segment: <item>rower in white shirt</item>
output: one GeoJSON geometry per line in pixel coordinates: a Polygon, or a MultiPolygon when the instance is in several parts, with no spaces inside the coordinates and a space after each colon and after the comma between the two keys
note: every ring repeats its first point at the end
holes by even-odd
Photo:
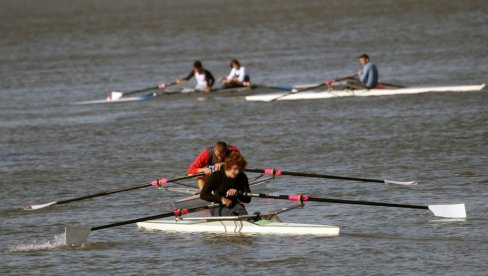
{"type": "Polygon", "coordinates": [[[219,82],[223,83],[222,84],[222,88],[242,87],[246,87],[251,86],[249,74],[247,72],[245,67],[240,65],[239,61],[236,59],[232,59],[230,64],[231,70],[228,76],[219,78],[219,82]]]}

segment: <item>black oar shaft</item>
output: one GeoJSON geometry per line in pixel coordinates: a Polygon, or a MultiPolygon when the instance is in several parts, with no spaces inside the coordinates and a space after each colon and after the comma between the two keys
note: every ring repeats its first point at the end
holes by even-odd
{"type": "Polygon", "coordinates": [[[373,206],[394,207],[400,208],[423,209],[429,209],[428,206],[412,205],[403,204],[385,203],[381,202],[361,201],[349,200],[326,198],[313,197],[306,195],[284,195],[266,194],[258,193],[260,194],[252,193],[243,193],[242,196],[265,198],[280,199],[295,201],[306,201],[317,202],[338,203],[342,204],[365,205],[373,206]]]}
{"type": "MultiPolygon", "coordinates": [[[[301,172],[279,171],[275,171],[282,175],[298,176],[305,177],[321,178],[332,179],[349,180],[366,182],[385,183],[385,181],[384,180],[374,179],[361,178],[331,175],[322,174],[308,173],[301,172]]],[[[269,171],[268,170],[258,169],[244,169],[249,172],[264,173],[268,173],[269,171]]]]}
{"type": "Polygon", "coordinates": [[[331,83],[345,80],[354,78],[357,75],[349,75],[351,76],[347,76],[339,78],[334,80],[330,80],[322,83],[316,86],[309,87],[305,87],[301,89],[299,89],[291,93],[297,93],[309,90],[311,90],[322,87],[322,86],[326,86],[331,84],[331,83]]]}
{"type": "Polygon", "coordinates": [[[322,178],[334,179],[347,180],[360,181],[365,182],[369,182],[384,183],[384,180],[370,179],[365,178],[349,177],[342,176],[328,175],[320,174],[308,173],[292,172],[282,171],[283,176],[284,175],[299,176],[307,177],[322,178]]]}
{"type": "Polygon", "coordinates": [[[142,88],[144,89],[135,90],[124,93],[122,94],[127,95],[134,94],[144,92],[153,90],[158,89],[158,86],[151,86],[153,87],[142,88]]]}
{"type": "MultiPolygon", "coordinates": [[[[78,201],[86,199],[108,195],[123,192],[138,189],[152,186],[152,184],[141,184],[143,185],[139,185],[131,187],[115,190],[111,191],[101,192],[94,194],[84,196],[65,200],[57,201],[56,204],[63,204],[71,202],[78,201]]],[[[202,173],[191,175],[179,177],[167,180],[167,182],[171,182],[176,181],[192,178],[198,176],[203,175],[203,173],[202,173]]]]}
{"type": "MultiPolygon", "coordinates": [[[[124,96],[132,94],[134,94],[149,91],[159,89],[159,86],[151,86],[153,87],[142,88],[144,89],[135,90],[123,93],[124,96]]],[[[176,84],[176,82],[174,82],[167,84],[166,87],[168,87],[176,84]]]]}
{"type": "Polygon", "coordinates": [[[385,203],[381,202],[359,201],[338,199],[326,198],[308,197],[308,201],[320,202],[335,203],[345,204],[362,205],[376,206],[391,207],[403,208],[420,209],[428,209],[428,206],[411,205],[403,204],[385,203]]]}
{"type": "Polygon", "coordinates": [[[76,198],[58,201],[57,200],[57,204],[63,204],[81,200],[93,198],[108,195],[123,192],[137,189],[151,186],[151,184],[146,184],[142,185],[132,187],[112,191],[102,192],[101,192],[94,194],[84,196],[76,198]]]}
{"type": "Polygon", "coordinates": [[[124,225],[131,224],[144,221],[157,219],[169,217],[173,216],[177,216],[185,214],[202,210],[211,208],[208,206],[202,206],[194,208],[181,210],[185,212],[181,213],[180,214],[180,210],[177,210],[170,212],[141,218],[124,221],[109,224],[95,227],[91,228],[91,231],[115,227],[124,225]]]}
{"type": "Polygon", "coordinates": [[[351,76],[347,76],[340,78],[339,78],[334,81],[338,82],[336,81],[341,81],[355,78],[357,75],[349,75],[351,76]]]}

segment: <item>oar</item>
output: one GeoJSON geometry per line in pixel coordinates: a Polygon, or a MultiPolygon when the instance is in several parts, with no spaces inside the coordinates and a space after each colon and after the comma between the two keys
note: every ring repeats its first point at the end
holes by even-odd
{"type": "Polygon", "coordinates": [[[383,82],[379,82],[381,85],[388,86],[396,88],[405,88],[405,86],[399,85],[388,83],[383,82]]]}
{"type": "Polygon", "coordinates": [[[150,220],[164,218],[174,216],[178,217],[186,214],[203,210],[211,208],[211,204],[194,208],[188,209],[176,209],[173,211],[166,213],[141,218],[118,222],[100,226],[95,227],[91,227],[65,226],[65,242],[67,245],[74,244],[78,244],[85,243],[89,235],[92,231],[120,226],[150,220]]]}
{"type": "MultiPolygon", "coordinates": [[[[108,101],[115,101],[121,98],[121,97],[133,94],[149,91],[158,89],[160,88],[159,84],[158,86],[154,86],[132,91],[126,92],[121,92],[113,91],[109,92],[109,94],[107,98],[108,101]]],[[[176,82],[173,82],[166,85],[165,84],[165,88],[176,84],[176,82]]]]}
{"type": "Polygon", "coordinates": [[[49,203],[37,205],[27,205],[24,210],[36,210],[44,208],[53,205],[65,204],[68,203],[96,197],[109,195],[111,194],[123,192],[143,188],[153,186],[161,186],[167,183],[180,180],[187,179],[199,176],[204,175],[204,173],[199,173],[197,174],[174,178],[172,179],[160,178],[153,181],[149,184],[144,184],[126,188],[116,190],[112,191],[101,192],[94,194],[84,196],[65,200],[51,202],[49,203]]]}
{"type": "Polygon", "coordinates": [[[434,205],[420,206],[422,205],[412,205],[402,204],[388,203],[365,201],[346,200],[338,199],[325,198],[313,197],[306,195],[284,195],[249,193],[242,193],[241,196],[254,197],[264,198],[281,199],[286,199],[292,201],[297,201],[302,202],[307,201],[320,202],[337,203],[344,204],[365,205],[372,206],[395,207],[399,208],[422,209],[427,209],[433,212],[434,215],[438,217],[453,218],[466,218],[465,204],[434,205]]]}
{"type": "Polygon", "coordinates": [[[267,101],[270,102],[275,101],[281,98],[285,97],[289,95],[298,93],[319,88],[323,86],[328,86],[335,82],[354,78],[357,75],[349,75],[351,76],[347,76],[340,78],[326,81],[315,86],[302,88],[300,89],[294,89],[288,93],[283,94],[269,100],[267,101]]]}
{"type": "Polygon", "coordinates": [[[284,171],[273,169],[245,169],[245,171],[249,172],[262,173],[274,175],[285,175],[305,177],[320,178],[335,179],[344,180],[359,181],[363,182],[384,183],[389,184],[404,185],[409,186],[418,184],[414,181],[409,181],[405,182],[403,181],[398,181],[383,179],[384,180],[376,179],[361,178],[353,177],[340,176],[334,175],[318,174],[312,173],[296,172],[284,171]]]}
{"type": "Polygon", "coordinates": [[[254,85],[258,88],[264,88],[269,89],[280,90],[289,91],[293,89],[293,86],[291,85],[268,85],[256,84],[254,85]]]}

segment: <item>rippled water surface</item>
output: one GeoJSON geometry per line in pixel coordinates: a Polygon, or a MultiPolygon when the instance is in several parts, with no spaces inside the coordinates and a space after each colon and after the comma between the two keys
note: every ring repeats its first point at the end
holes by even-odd
{"type": "MultiPolygon", "coordinates": [[[[230,58],[237,57],[250,71],[253,82],[261,84],[293,84],[316,83],[357,72],[357,56],[366,51],[378,66],[383,81],[411,86],[466,85],[486,83],[488,56],[488,4],[482,1],[300,1],[54,1],[0,1],[0,163],[1,275],[199,274],[309,274],[382,275],[389,274],[430,275],[485,275],[488,243],[486,208],[488,177],[488,97],[487,92],[444,93],[261,103],[230,97],[170,97],[134,103],[78,106],[72,102],[105,98],[110,90],[129,91],[184,77],[198,58],[217,76],[226,75],[230,58]],[[331,204],[307,203],[305,208],[282,214],[283,221],[341,226],[339,237],[190,234],[148,232],[129,225],[93,232],[84,246],[64,246],[62,241],[63,225],[95,226],[166,212],[182,194],[149,188],[55,206],[29,213],[22,208],[28,204],[40,204],[147,183],[154,178],[182,176],[196,155],[219,139],[238,146],[252,168],[274,167],[289,171],[310,172],[377,179],[418,180],[415,187],[283,176],[253,191],[282,194],[303,193],[324,197],[421,205],[465,202],[468,215],[466,220],[439,219],[426,210],[331,204]]],[[[248,207],[249,212],[277,209],[289,203],[255,198],[248,207]]]]}

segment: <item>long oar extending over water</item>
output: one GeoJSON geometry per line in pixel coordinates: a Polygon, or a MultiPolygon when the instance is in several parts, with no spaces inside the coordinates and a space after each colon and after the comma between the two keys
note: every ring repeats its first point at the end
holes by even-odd
{"type": "Polygon", "coordinates": [[[153,181],[149,184],[144,184],[126,188],[111,191],[101,192],[94,194],[84,196],[65,200],[56,201],[48,203],[37,205],[27,205],[24,210],[36,210],[48,207],[48,206],[55,205],[64,204],[68,203],[96,197],[104,196],[116,193],[118,193],[138,189],[147,187],[156,186],[160,186],[170,182],[182,180],[204,175],[204,173],[199,173],[197,174],[174,178],[172,179],[160,178],[153,181]]]}
{"type": "Polygon", "coordinates": [[[275,101],[281,98],[285,97],[289,95],[298,93],[306,91],[311,90],[325,86],[328,86],[335,82],[341,81],[354,78],[357,75],[349,75],[351,76],[347,76],[340,78],[326,81],[318,85],[310,87],[306,87],[299,89],[294,89],[288,93],[283,94],[269,100],[267,101],[270,102],[275,101]]]}
{"type": "Polygon", "coordinates": [[[278,195],[272,194],[250,193],[243,193],[240,195],[251,197],[267,198],[278,199],[286,199],[286,200],[303,202],[308,201],[319,202],[336,203],[345,204],[364,205],[373,206],[394,207],[399,208],[422,209],[427,209],[433,212],[434,215],[438,217],[451,218],[466,218],[465,204],[434,205],[420,206],[422,205],[412,205],[402,204],[388,203],[365,201],[346,200],[340,199],[325,198],[313,197],[306,195],[278,195]]]}
{"type": "Polygon", "coordinates": [[[373,179],[363,178],[351,177],[331,175],[321,174],[310,173],[298,172],[294,172],[284,171],[273,169],[245,169],[245,171],[249,172],[262,173],[274,175],[285,175],[305,177],[320,178],[334,179],[345,180],[357,181],[366,182],[383,183],[390,184],[404,185],[409,186],[418,184],[414,181],[401,181],[373,179]]]}
{"type": "Polygon", "coordinates": [[[92,231],[120,226],[150,220],[164,218],[174,216],[178,217],[190,213],[200,211],[206,209],[212,208],[212,205],[207,205],[189,209],[176,209],[173,211],[157,215],[150,216],[141,218],[118,222],[100,226],[94,227],[65,226],[65,243],[68,245],[85,243],[89,235],[92,231]]]}
{"type": "MultiPolygon", "coordinates": [[[[154,86],[132,91],[126,92],[121,92],[113,91],[109,92],[109,94],[107,98],[108,101],[115,101],[121,98],[121,97],[133,94],[140,93],[153,90],[160,89],[160,88],[159,84],[158,86],[154,86]]],[[[166,84],[164,88],[171,86],[176,84],[176,82],[171,82],[173,83],[166,84]]]]}

